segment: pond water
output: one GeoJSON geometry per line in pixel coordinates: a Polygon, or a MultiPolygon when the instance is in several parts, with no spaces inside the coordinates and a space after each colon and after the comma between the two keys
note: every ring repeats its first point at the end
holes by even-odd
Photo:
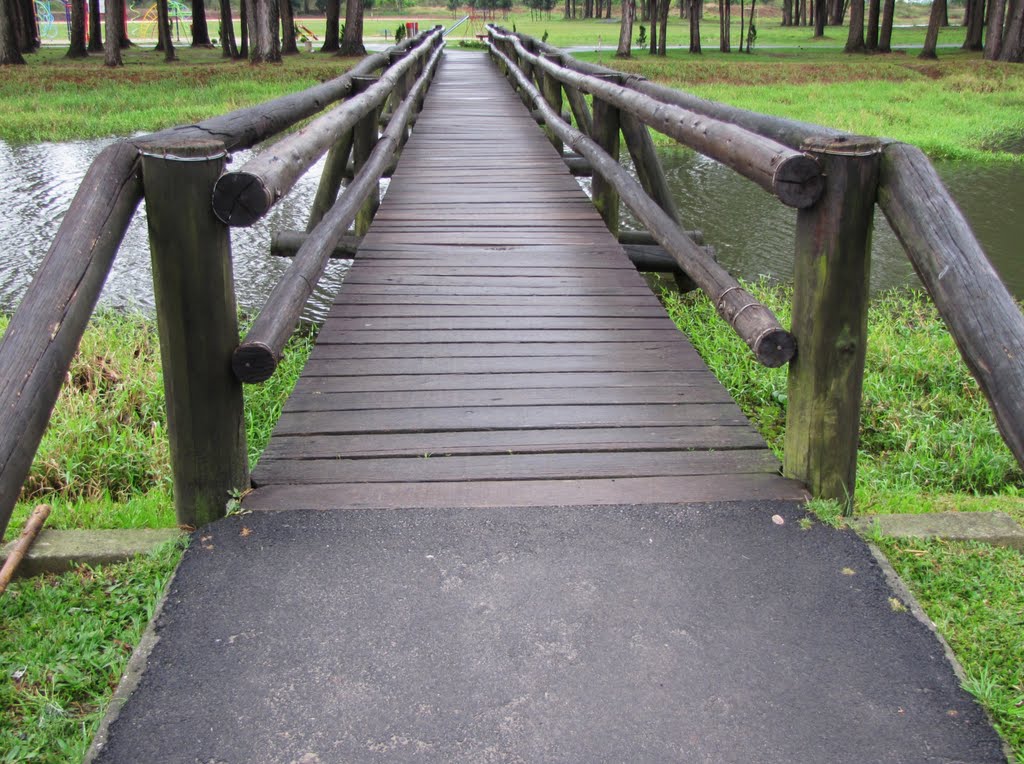
{"type": "MultiPolygon", "coordinates": [[[[796,212],[781,205],[757,186],[711,160],[686,150],[665,150],[660,153],[669,180],[687,227],[703,229],[707,243],[715,245],[720,262],[738,277],[753,278],[763,275],[785,280],[791,277],[796,212]]],[[[110,139],[12,147],[0,141],[0,228],[0,311],[10,312],[16,307],[47,249],[91,160],[110,139]]],[[[985,250],[1015,295],[1024,298],[1024,166],[939,163],[936,167],[972,225],[985,250]]],[[[286,260],[269,256],[270,232],[290,228],[303,230],[320,171],[315,167],[265,219],[252,228],[231,230],[238,305],[245,311],[257,311],[287,265],[286,260]]],[[[144,204],[130,226],[101,299],[103,305],[152,311],[153,301],[144,204]]],[[[871,280],[875,289],[914,284],[917,280],[899,244],[880,212],[876,219],[871,280]]],[[[347,262],[332,262],[303,317],[308,320],[321,320],[345,273],[347,262]]],[[[239,152],[233,159],[234,167],[243,164],[253,152],[239,152]]]]}

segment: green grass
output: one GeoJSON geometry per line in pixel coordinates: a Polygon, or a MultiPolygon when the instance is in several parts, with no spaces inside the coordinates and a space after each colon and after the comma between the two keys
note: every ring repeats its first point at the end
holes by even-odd
{"type": "Polygon", "coordinates": [[[0,761],[13,763],[64,764],[81,761],[134,647],[143,632],[180,557],[181,545],[171,542],[149,556],[140,557],[129,563],[93,569],[83,567],[73,573],[15,581],[0,599],[0,761]]]}
{"type": "MultiPolygon", "coordinates": [[[[1024,525],[1024,476],[997,431],[992,414],[931,302],[919,292],[899,291],[876,298],[870,307],[855,512],[861,514],[936,511],[1005,511],[1024,525]]],[[[1024,597],[1024,557],[1017,551],[972,544],[876,539],[953,648],[971,680],[965,685],[992,714],[1000,731],[1024,763],[1024,597]]],[[[782,455],[787,400],[786,369],[765,369],[756,362],[748,348],[717,315],[707,297],[666,291],[662,297],[671,315],[778,455],[782,455]]],[[[791,288],[764,282],[748,285],[753,294],[775,312],[783,325],[790,325],[791,288]]],[[[840,523],[838,503],[817,501],[810,506],[826,523],[840,523]]]]}

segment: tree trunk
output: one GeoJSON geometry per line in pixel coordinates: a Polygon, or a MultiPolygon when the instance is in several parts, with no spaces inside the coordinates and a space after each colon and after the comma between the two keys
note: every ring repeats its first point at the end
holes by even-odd
{"type": "Polygon", "coordinates": [[[656,55],[658,50],[658,20],[660,13],[660,9],[659,0],[654,0],[650,0],[647,6],[650,11],[650,16],[648,20],[650,24],[649,51],[649,55],[656,55]]]}
{"type": "Polygon", "coordinates": [[[880,2],[880,0],[869,0],[868,5],[868,16],[866,38],[866,49],[869,51],[877,51],[879,42],[880,2]]]}
{"type": "Polygon", "coordinates": [[[24,65],[26,62],[19,49],[15,27],[15,20],[13,12],[13,0],[0,0],[0,65],[24,65]]]}
{"type": "Polygon", "coordinates": [[[740,0],[740,30],[739,49],[742,54],[745,37],[745,20],[744,15],[745,9],[744,4],[744,0],[740,0]]]}
{"type": "Polygon", "coordinates": [[[1010,18],[1002,38],[1002,47],[998,60],[1007,62],[1020,63],[1024,62],[1024,0],[1012,0],[1009,9],[1010,18]]]}
{"type": "Polygon", "coordinates": [[[635,6],[635,0],[622,0],[620,30],[620,34],[616,53],[616,57],[623,58],[631,58],[632,31],[636,7],[635,6]]]}
{"type": "Polygon", "coordinates": [[[88,17],[88,39],[87,50],[90,52],[101,52],[104,50],[102,36],[102,21],[99,0],[89,0],[88,6],[89,10],[88,17]]]}
{"type": "Polygon", "coordinates": [[[74,59],[88,57],[86,46],[86,26],[85,17],[86,9],[85,0],[71,0],[71,15],[69,49],[66,54],[67,58],[74,59]]]}
{"type": "Polygon", "coordinates": [[[720,52],[731,52],[731,0],[719,0],[720,22],[720,52]]]}
{"type": "Polygon", "coordinates": [[[346,8],[345,27],[338,56],[364,56],[366,52],[363,42],[363,17],[364,9],[363,0],[346,0],[346,8]]]}
{"type": "Polygon", "coordinates": [[[849,53],[862,53],[866,50],[864,24],[864,0],[851,0],[850,7],[850,19],[847,42],[844,48],[844,52],[849,53]]]}
{"type": "Polygon", "coordinates": [[[986,14],[987,20],[984,51],[984,58],[993,61],[998,59],[1001,50],[1003,26],[1005,17],[1006,0],[989,0],[986,14]]]}
{"type": "Polygon", "coordinates": [[[883,0],[882,15],[882,19],[879,37],[878,51],[881,53],[891,53],[891,39],[894,20],[895,0],[883,0]]]}
{"type": "Polygon", "coordinates": [[[206,15],[205,0],[192,0],[192,47],[204,47],[209,48],[213,47],[211,42],[206,15]]]}
{"type": "Polygon", "coordinates": [[[844,23],[845,7],[844,0],[830,0],[830,5],[828,13],[828,24],[832,26],[840,26],[844,23]]]}
{"type": "Polygon", "coordinates": [[[39,46],[34,6],[32,0],[2,0],[11,4],[8,9],[9,23],[13,31],[16,49],[22,54],[34,52],[39,46]]]}
{"type": "Polygon", "coordinates": [[[278,33],[279,26],[278,5],[277,0],[253,0],[250,26],[251,40],[249,61],[254,64],[261,63],[275,63],[281,61],[281,57],[278,33]]]}
{"type": "Polygon", "coordinates": [[[661,0],[660,11],[661,11],[660,24],[660,32],[658,54],[664,58],[667,54],[667,29],[668,19],[671,8],[671,0],[661,0]]]}
{"type": "Polygon", "coordinates": [[[167,63],[176,60],[171,31],[168,4],[168,0],[157,0],[156,4],[158,16],[157,20],[159,37],[156,49],[164,51],[164,58],[167,63]]]}
{"type": "Polygon", "coordinates": [[[247,59],[249,54],[249,39],[250,33],[249,18],[251,14],[251,0],[240,0],[240,34],[241,38],[238,53],[238,58],[247,59]]]}
{"type": "Polygon", "coordinates": [[[813,0],[814,4],[814,19],[815,37],[823,37],[826,19],[826,0],[813,0]]]}
{"type": "Polygon", "coordinates": [[[984,15],[985,11],[985,0],[968,0],[965,9],[967,25],[965,40],[962,49],[966,50],[977,51],[983,50],[984,15]]]}
{"type": "Polygon", "coordinates": [[[128,49],[134,45],[128,36],[125,15],[125,6],[126,0],[117,0],[117,5],[116,16],[114,20],[117,30],[117,39],[119,46],[122,50],[128,49]]]}
{"type": "Polygon", "coordinates": [[[699,7],[703,0],[690,0],[689,5],[689,29],[690,33],[689,50],[690,54],[701,54],[700,23],[701,12],[699,7]]]}
{"type": "Polygon", "coordinates": [[[340,0],[327,0],[325,12],[326,12],[326,29],[323,44],[320,50],[326,53],[333,53],[338,51],[340,46],[339,41],[340,17],[340,0]]]}
{"type": "Polygon", "coordinates": [[[296,36],[296,30],[293,12],[290,0],[279,0],[279,11],[280,15],[282,36],[281,51],[283,55],[296,55],[300,52],[297,47],[296,36]]]}
{"type": "Polygon", "coordinates": [[[104,65],[110,67],[122,66],[119,22],[122,0],[106,0],[104,56],[104,65]]]}
{"type": "Polygon", "coordinates": [[[946,0],[933,0],[925,41],[919,57],[923,59],[937,59],[936,48],[938,36],[942,20],[946,12],[946,0]]]}
{"type": "Polygon", "coordinates": [[[793,7],[794,3],[793,0],[783,0],[782,5],[782,15],[781,26],[788,27],[793,25],[793,7]]]}
{"type": "Polygon", "coordinates": [[[230,0],[220,0],[220,40],[223,58],[237,59],[239,57],[233,25],[233,21],[230,0]]]}

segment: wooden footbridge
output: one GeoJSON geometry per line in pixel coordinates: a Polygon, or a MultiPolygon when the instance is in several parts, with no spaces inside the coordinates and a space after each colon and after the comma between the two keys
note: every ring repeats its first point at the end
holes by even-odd
{"type": "Polygon", "coordinates": [[[808,494],[849,501],[854,488],[872,214],[880,203],[986,392],[1008,444],[1024,461],[1024,321],[928,163],[915,148],[734,110],[575,60],[539,42],[491,27],[488,53],[444,54],[440,28],[366,59],[336,80],[259,107],[110,146],[94,162],[0,347],[0,526],[5,526],[124,231],[144,197],[150,234],[177,513],[181,525],[203,527],[184,557],[155,629],[150,666],[131,670],[122,687],[132,699],[96,738],[89,761],[570,761],[1001,761],[1000,740],[956,678],[931,630],[891,604],[899,597],[864,544],[846,532],[799,526],[808,494]],[[664,183],[648,126],[723,162],[798,210],[793,320],[789,331],[722,268],[683,221],[664,183]],[[665,312],[638,269],[669,271],[684,288],[701,287],[762,363],[790,368],[783,468],[665,312]],[[229,228],[257,221],[326,153],[325,167],[306,231],[278,232],[276,248],[294,259],[241,343],[232,280],[229,228]],[[242,386],[271,376],[308,298],[331,256],[355,257],[301,376],[253,473],[248,470],[242,386]],[[226,156],[313,117],[239,168],[225,172],[226,156]],[[647,231],[620,232],[619,205],[626,204],[647,231]],[[229,497],[241,494],[249,514],[223,519],[229,497]],[[633,158],[635,178],[618,162],[622,144],[633,158]],[[593,176],[589,200],[572,175],[593,176]]]}

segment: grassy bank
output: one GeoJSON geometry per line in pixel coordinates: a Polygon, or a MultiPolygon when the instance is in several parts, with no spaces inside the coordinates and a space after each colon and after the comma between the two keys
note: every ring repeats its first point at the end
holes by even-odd
{"type": "MultiPolygon", "coordinates": [[[[982,393],[960,358],[950,336],[929,299],[917,292],[894,292],[878,298],[871,304],[856,495],[856,513],[1002,510],[1024,524],[1024,476],[999,434],[982,393]]],[[[1024,762],[1024,590],[1024,558],[1019,552],[980,545],[878,539],[885,552],[953,648],[968,674],[967,686],[991,712],[1003,734],[1024,762]]],[[[668,310],[778,455],[782,455],[787,397],[785,369],[766,369],[757,363],[747,347],[717,315],[706,297],[668,292],[664,297],[668,310]]],[[[752,291],[788,325],[792,290],[763,283],[752,286],[752,291]]]]}

